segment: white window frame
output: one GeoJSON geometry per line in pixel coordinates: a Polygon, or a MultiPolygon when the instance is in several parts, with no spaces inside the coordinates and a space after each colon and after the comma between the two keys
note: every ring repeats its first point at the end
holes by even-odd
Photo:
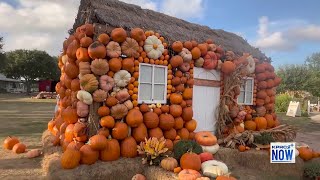
{"type": "Polygon", "coordinates": [[[138,83],[139,81],[138,90],[138,104],[146,103],[147,104],[152,104],[157,103],[166,104],[167,100],[166,95],[167,97],[167,66],[159,65],[150,64],[144,63],[139,63],[139,78],[138,83]],[[141,78],[140,80],[141,74],[142,76],[140,69],[141,71],[141,66],[148,66],[152,67],[152,74],[151,83],[152,87],[151,88],[152,92],[151,97],[152,99],[150,100],[141,100],[139,95],[140,91],[141,78]],[[154,83],[154,73],[155,67],[164,68],[165,70],[165,82],[163,83],[154,83]],[[154,85],[165,85],[164,95],[163,100],[154,100],[153,98],[154,96],[154,85]]]}
{"type": "Polygon", "coordinates": [[[244,85],[244,90],[242,91],[240,87],[240,94],[237,99],[237,103],[240,105],[253,105],[253,100],[254,96],[253,98],[254,91],[253,93],[254,89],[254,78],[250,77],[245,77],[244,79],[243,77],[244,85]],[[247,84],[247,80],[251,80],[252,82],[251,92],[247,90],[246,91],[247,84]],[[239,102],[239,98],[241,94],[241,92],[244,92],[244,103],[239,102]],[[246,98],[249,94],[250,95],[249,93],[251,93],[251,102],[250,103],[246,103],[246,98]]]}

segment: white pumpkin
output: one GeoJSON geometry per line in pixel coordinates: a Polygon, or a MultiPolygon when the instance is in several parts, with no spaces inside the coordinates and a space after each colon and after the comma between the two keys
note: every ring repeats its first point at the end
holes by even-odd
{"type": "Polygon", "coordinates": [[[298,157],[299,156],[299,152],[297,148],[296,147],[295,153],[295,157],[298,157]]]}
{"type": "Polygon", "coordinates": [[[220,70],[222,66],[223,62],[220,60],[218,60],[217,70],[220,70]]]}
{"type": "Polygon", "coordinates": [[[216,177],[220,175],[223,175],[228,174],[228,168],[226,164],[222,162],[215,160],[208,160],[210,161],[206,161],[201,164],[201,169],[204,175],[207,176],[215,178],[216,177]]]}
{"type": "Polygon", "coordinates": [[[247,57],[248,65],[246,67],[248,74],[251,74],[255,72],[255,62],[252,56],[248,56],[250,57],[247,57]]]}
{"type": "Polygon", "coordinates": [[[218,151],[220,146],[218,145],[220,144],[214,144],[216,145],[208,146],[201,146],[203,150],[203,152],[208,152],[212,154],[214,154],[218,151]]]}
{"type": "Polygon", "coordinates": [[[183,48],[181,52],[178,54],[183,58],[184,62],[190,62],[192,59],[192,55],[190,51],[188,49],[184,48],[183,48]]]}
{"type": "Polygon", "coordinates": [[[117,87],[123,87],[127,86],[127,85],[129,82],[131,78],[131,74],[127,71],[125,70],[121,70],[114,74],[114,77],[113,77],[117,87]]]}
{"type": "Polygon", "coordinates": [[[92,104],[93,100],[92,95],[88,92],[84,90],[79,90],[77,93],[77,99],[88,105],[92,104]]]}
{"type": "Polygon", "coordinates": [[[161,56],[164,51],[164,47],[161,41],[156,36],[152,35],[147,38],[144,44],[144,49],[146,52],[148,57],[153,59],[157,59],[161,56]]]}

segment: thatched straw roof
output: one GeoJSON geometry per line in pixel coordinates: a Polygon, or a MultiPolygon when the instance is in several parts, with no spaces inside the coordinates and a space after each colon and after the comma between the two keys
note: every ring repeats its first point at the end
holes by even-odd
{"type": "Polygon", "coordinates": [[[261,59],[266,59],[266,56],[259,50],[253,47],[241,37],[233,33],[227,32],[223,30],[211,29],[208,27],[192,23],[154,11],[142,8],[138,6],[121,2],[117,0],[81,0],[79,10],[73,28],[75,29],[86,22],[92,23],[96,23],[109,26],[110,27],[122,27],[128,30],[132,28],[139,27],[148,30],[153,30],[160,33],[163,36],[171,43],[177,40],[184,41],[191,40],[195,40],[199,42],[203,42],[207,39],[210,38],[214,40],[216,44],[221,45],[226,50],[231,50],[240,56],[244,52],[252,54],[255,57],[261,59]]]}

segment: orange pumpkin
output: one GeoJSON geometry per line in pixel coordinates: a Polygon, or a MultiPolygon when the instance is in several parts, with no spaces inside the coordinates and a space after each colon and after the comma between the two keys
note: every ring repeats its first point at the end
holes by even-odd
{"type": "Polygon", "coordinates": [[[104,59],[107,53],[106,49],[104,45],[98,41],[97,41],[93,43],[88,47],[88,53],[92,60],[93,59],[104,59]]]}
{"type": "Polygon", "coordinates": [[[198,144],[205,146],[209,146],[213,145],[217,143],[217,139],[216,136],[214,136],[211,132],[207,131],[200,131],[195,134],[195,140],[196,140],[198,144]]]}
{"type": "Polygon", "coordinates": [[[263,117],[256,117],[255,120],[255,122],[257,126],[257,130],[263,130],[267,128],[267,120],[263,117]]]}
{"type": "Polygon", "coordinates": [[[17,154],[24,153],[26,150],[26,145],[22,143],[18,143],[14,145],[12,149],[13,152],[17,154]]]}
{"type": "Polygon", "coordinates": [[[172,45],[172,49],[176,52],[178,53],[182,51],[183,45],[180,41],[175,41],[172,45]]]}
{"type": "Polygon", "coordinates": [[[159,123],[159,119],[158,115],[154,112],[151,111],[146,113],[143,116],[143,121],[147,128],[151,128],[150,129],[158,127],[159,123]]]}
{"type": "Polygon", "coordinates": [[[192,50],[193,46],[191,41],[185,41],[183,45],[183,46],[189,50],[192,50]]]}
{"type": "Polygon", "coordinates": [[[178,67],[183,64],[183,58],[181,56],[177,55],[175,56],[174,56],[170,59],[170,63],[173,69],[174,68],[178,67]]]}
{"type": "Polygon", "coordinates": [[[124,157],[133,158],[137,156],[137,144],[135,140],[132,136],[128,136],[130,137],[126,137],[121,143],[121,147],[120,148],[121,152],[121,156],[124,157]]]}
{"type": "Polygon", "coordinates": [[[193,89],[191,88],[185,88],[185,89],[182,95],[184,100],[187,100],[192,99],[193,93],[193,89]]]}
{"type": "Polygon", "coordinates": [[[114,128],[112,130],[112,136],[114,139],[121,140],[125,139],[128,135],[129,129],[127,124],[122,122],[116,122],[114,128]]]}
{"type": "Polygon", "coordinates": [[[100,34],[98,37],[98,41],[105,45],[107,45],[110,40],[110,38],[108,34],[104,33],[100,34]]]}
{"type": "Polygon", "coordinates": [[[107,141],[107,145],[105,149],[101,151],[100,152],[100,159],[103,161],[114,161],[120,158],[120,146],[118,140],[114,139],[108,139],[107,141]]]}
{"type": "Polygon", "coordinates": [[[62,111],[62,119],[66,122],[70,124],[76,123],[78,120],[77,110],[69,106],[70,107],[68,107],[62,111]]]}
{"type": "Polygon", "coordinates": [[[207,54],[208,48],[207,44],[203,43],[204,44],[198,44],[198,45],[199,50],[200,48],[201,56],[205,56],[207,54]]]}
{"type": "Polygon", "coordinates": [[[113,117],[111,116],[105,116],[100,119],[100,124],[102,127],[109,128],[113,128],[115,124],[115,121],[113,117]]]}
{"type": "Polygon", "coordinates": [[[148,138],[148,135],[147,128],[144,123],[141,123],[138,127],[134,128],[133,127],[132,135],[133,137],[138,143],[145,140],[145,138],[148,138]]]}
{"type": "Polygon", "coordinates": [[[94,32],[94,28],[92,24],[85,24],[81,26],[80,27],[79,31],[83,33],[87,36],[93,36],[94,32]]]}
{"type": "Polygon", "coordinates": [[[86,48],[90,46],[93,42],[92,38],[88,37],[84,37],[80,39],[80,46],[84,48],[86,48]]]}
{"type": "Polygon", "coordinates": [[[71,149],[78,150],[79,152],[80,148],[85,144],[82,142],[73,141],[69,143],[67,147],[67,149],[71,149]]]}
{"type": "Polygon", "coordinates": [[[105,136],[106,138],[109,137],[110,133],[109,129],[104,127],[102,128],[100,128],[97,133],[97,134],[105,136]]]}
{"type": "Polygon", "coordinates": [[[101,135],[95,135],[93,136],[89,139],[90,143],[89,142],[90,147],[94,150],[100,151],[106,148],[107,142],[107,140],[105,136],[101,135]]]}
{"type": "Polygon", "coordinates": [[[99,158],[99,151],[94,151],[90,146],[90,145],[85,144],[87,145],[83,145],[80,149],[81,158],[80,162],[81,164],[85,164],[90,165],[95,163],[99,158]]]}
{"type": "Polygon", "coordinates": [[[173,141],[169,139],[166,139],[165,143],[165,147],[167,147],[169,151],[172,151],[173,149],[173,141]]]}
{"type": "Polygon", "coordinates": [[[79,47],[81,48],[78,48],[76,52],[76,56],[77,60],[81,61],[82,62],[89,62],[90,60],[89,53],[88,55],[88,50],[89,49],[85,48],[79,47]]]}
{"type": "Polygon", "coordinates": [[[222,65],[221,70],[223,73],[228,75],[234,72],[236,68],[236,66],[233,62],[229,61],[225,61],[222,65]]]}
{"type": "Polygon", "coordinates": [[[106,100],[106,105],[109,107],[116,106],[114,105],[118,104],[118,100],[113,96],[109,96],[106,100]]]}
{"type": "Polygon", "coordinates": [[[164,137],[167,139],[169,139],[173,141],[174,139],[175,141],[175,139],[177,135],[177,134],[176,130],[172,128],[172,129],[165,131],[164,132],[164,137]]]}
{"type": "Polygon", "coordinates": [[[106,106],[102,106],[98,108],[98,114],[100,117],[107,116],[110,114],[110,109],[106,106]]]}
{"type": "Polygon", "coordinates": [[[173,117],[177,117],[181,116],[182,112],[182,107],[180,105],[174,104],[172,105],[170,105],[170,113],[173,117]]]}
{"type": "Polygon", "coordinates": [[[246,147],[243,145],[239,145],[238,148],[239,151],[242,152],[246,151],[246,147]]]}
{"type": "Polygon", "coordinates": [[[146,36],[144,32],[141,28],[133,28],[130,33],[131,38],[135,39],[137,42],[144,41],[146,38],[146,36]]]}
{"type": "Polygon", "coordinates": [[[160,108],[154,108],[153,111],[155,113],[158,115],[160,115],[162,112],[160,108]]]}
{"type": "Polygon", "coordinates": [[[80,162],[81,158],[81,154],[80,151],[71,149],[68,149],[62,154],[61,159],[61,164],[62,168],[67,169],[72,169],[78,166],[80,162]]]}
{"type": "Polygon", "coordinates": [[[217,176],[216,180],[237,180],[237,179],[231,176],[227,176],[221,175],[219,176],[217,176]]]}
{"type": "Polygon", "coordinates": [[[197,125],[197,121],[193,119],[192,120],[185,123],[185,125],[184,125],[186,129],[190,132],[192,132],[196,129],[197,125]]]}
{"type": "Polygon", "coordinates": [[[189,131],[185,128],[181,128],[183,129],[179,129],[177,132],[177,133],[181,139],[188,140],[189,138],[189,131]]]}
{"type": "Polygon", "coordinates": [[[174,129],[178,130],[183,128],[184,124],[184,122],[182,118],[183,117],[179,117],[175,118],[175,124],[174,129]]]}
{"type": "MultiPolygon", "coordinates": [[[[162,113],[169,113],[170,109],[168,105],[164,105],[160,107],[162,108],[161,109],[162,113]]],[[[170,97],[171,97],[171,96],[170,95],[170,97]]]]}
{"type": "Polygon", "coordinates": [[[133,73],[134,71],[134,59],[132,58],[126,58],[122,60],[122,68],[123,70],[127,70],[129,72],[133,73]]]}
{"type": "MultiPolygon", "coordinates": [[[[178,179],[181,180],[195,180],[200,177],[201,177],[201,175],[198,171],[191,169],[183,169],[181,172],[181,169],[178,175],[178,179]]],[[[180,170],[175,170],[178,171],[180,170]]]]}
{"type": "Polygon", "coordinates": [[[79,74],[79,69],[77,65],[73,62],[70,63],[70,62],[66,64],[64,70],[67,76],[71,79],[77,78],[79,74]]]}
{"type": "Polygon", "coordinates": [[[161,114],[159,117],[159,127],[163,130],[169,130],[174,127],[175,123],[174,118],[171,114],[161,114]]]}
{"type": "Polygon", "coordinates": [[[141,107],[139,107],[141,112],[144,113],[151,111],[150,110],[149,106],[146,104],[144,103],[139,106],[141,107]]]}
{"type": "Polygon", "coordinates": [[[111,58],[109,61],[109,69],[114,72],[117,72],[121,70],[122,64],[120,59],[118,58],[111,58]]]}
{"type": "Polygon", "coordinates": [[[111,35],[112,40],[117,42],[120,43],[124,42],[126,40],[127,36],[127,32],[122,28],[116,28],[112,30],[111,35]]]}
{"type": "Polygon", "coordinates": [[[255,131],[256,129],[256,125],[255,121],[249,120],[248,120],[244,122],[245,129],[255,131]]]}
{"type": "Polygon", "coordinates": [[[312,150],[307,147],[301,147],[299,148],[298,149],[299,153],[299,157],[303,159],[305,161],[311,160],[313,158],[313,154],[312,150]]]}
{"type": "Polygon", "coordinates": [[[197,47],[195,47],[191,50],[192,58],[193,59],[195,60],[200,58],[201,54],[201,52],[199,48],[197,47]]]}
{"type": "Polygon", "coordinates": [[[192,107],[186,107],[184,108],[183,109],[182,114],[181,118],[182,117],[184,121],[188,121],[192,120],[193,115],[193,111],[192,107]]]}
{"type": "Polygon", "coordinates": [[[148,134],[150,138],[153,137],[155,137],[159,139],[162,137],[163,137],[163,133],[161,129],[158,127],[151,129],[148,130],[148,134]]]}
{"type": "Polygon", "coordinates": [[[198,171],[200,171],[201,167],[201,160],[199,155],[195,153],[191,153],[193,152],[190,153],[186,153],[182,155],[180,161],[180,165],[182,169],[192,169],[198,171]]]}
{"type": "Polygon", "coordinates": [[[183,99],[182,100],[182,95],[177,93],[172,93],[170,96],[170,103],[173,104],[180,104],[181,103],[183,99]]]}

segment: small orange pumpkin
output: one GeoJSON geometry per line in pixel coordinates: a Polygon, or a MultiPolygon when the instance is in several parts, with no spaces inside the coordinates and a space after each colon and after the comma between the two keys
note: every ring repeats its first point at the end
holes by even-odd
{"type": "Polygon", "coordinates": [[[195,140],[196,140],[198,144],[205,146],[211,146],[217,143],[217,139],[216,136],[214,136],[211,132],[207,131],[200,131],[195,134],[195,140]]]}

